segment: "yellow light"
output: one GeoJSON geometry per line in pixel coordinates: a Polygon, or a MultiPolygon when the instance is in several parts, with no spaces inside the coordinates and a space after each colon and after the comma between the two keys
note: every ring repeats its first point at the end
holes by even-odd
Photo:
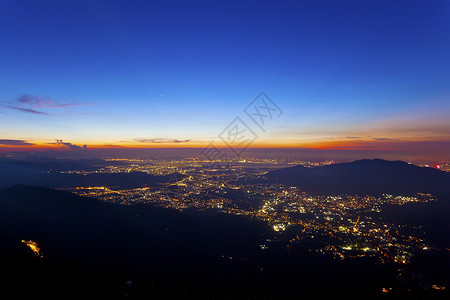
{"type": "Polygon", "coordinates": [[[285,224],[281,224],[281,223],[279,224],[275,224],[273,225],[273,229],[276,231],[284,231],[286,228],[285,224]]]}
{"type": "Polygon", "coordinates": [[[445,286],[438,286],[434,284],[432,285],[432,289],[439,290],[445,290],[445,286]]]}
{"type": "Polygon", "coordinates": [[[43,256],[43,254],[41,252],[39,246],[38,248],[38,243],[31,240],[27,241],[23,240],[21,242],[25,243],[33,252],[37,257],[42,258],[43,256]]]}

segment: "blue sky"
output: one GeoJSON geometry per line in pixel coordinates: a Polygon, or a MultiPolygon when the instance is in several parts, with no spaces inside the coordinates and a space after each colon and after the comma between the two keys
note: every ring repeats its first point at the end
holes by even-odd
{"type": "Polygon", "coordinates": [[[214,139],[234,117],[243,115],[242,110],[261,91],[265,91],[284,111],[283,117],[273,122],[260,141],[265,145],[288,145],[293,146],[316,145],[334,141],[354,143],[354,139],[344,138],[360,136],[363,142],[372,138],[413,141],[430,139],[448,141],[450,137],[443,133],[448,128],[450,84],[450,2],[442,1],[116,1],[1,1],[0,6],[0,111],[1,138],[24,140],[37,144],[60,139],[91,145],[115,144],[142,139],[164,138],[189,140],[192,145],[214,139]],[[426,132],[415,129],[418,124],[430,127],[426,132]]]}

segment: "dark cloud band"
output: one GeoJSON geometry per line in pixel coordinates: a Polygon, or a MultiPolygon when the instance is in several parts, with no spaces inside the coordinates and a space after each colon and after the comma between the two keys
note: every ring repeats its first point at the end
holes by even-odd
{"type": "Polygon", "coordinates": [[[32,146],[36,144],[30,143],[24,140],[6,139],[0,139],[0,145],[15,146],[32,146]]]}

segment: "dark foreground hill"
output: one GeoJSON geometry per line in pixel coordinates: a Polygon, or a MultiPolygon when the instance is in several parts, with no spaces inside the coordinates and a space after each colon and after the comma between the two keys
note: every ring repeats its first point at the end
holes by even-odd
{"type": "MultiPolygon", "coordinates": [[[[0,297],[4,298],[12,292],[18,296],[24,292],[35,297],[43,295],[48,299],[77,297],[90,298],[142,298],[261,299],[283,299],[287,298],[328,299],[337,295],[344,295],[348,298],[367,298],[381,295],[381,286],[395,284],[396,269],[378,265],[374,260],[337,261],[309,250],[309,245],[289,249],[264,223],[246,218],[209,212],[183,212],[147,206],[122,206],[45,188],[17,185],[0,192],[0,261],[4,276],[0,283],[0,297]],[[36,258],[21,240],[37,242],[44,257],[36,258]],[[263,250],[258,246],[262,242],[266,244],[268,238],[272,240],[268,250],[263,250]]],[[[408,287],[420,295],[435,292],[422,289],[413,281],[408,287]]],[[[439,292],[437,296],[447,295],[439,292]]]]}
{"type": "MultiPolygon", "coordinates": [[[[196,214],[179,213],[178,211],[147,206],[121,206],[46,188],[16,185],[0,192],[0,240],[1,250],[10,253],[31,253],[20,240],[31,240],[37,242],[44,256],[40,261],[46,261],[45,266],[70,266],[78,270],[85,270],[89,273],[115,274],[123,280],[136,277],[182,284],[192,283],[192,279],[208,282],[212,275],[217,281],[221,276],[240,278],[240,272],[233,272],[232,258],[236,260],[243,260],[259,250],[258,241],[267,237],[270,232],[265,224],[240,217],[214,213],[196,214]]],[[[47,274],[49,281],[44,282],[43,294],[59,288],[50,281],[60,277],[47,274]]],[[[81,284],[70,272],[63,272],[66,277],[65,283],[71,285],[66,280],[75,280],[76,284],[81,284]]],[[[21,272],[17,277],[25,279],[27,272],[26,267],[20,271],[11,265],[13,272],[21,272]]],[[[39,280],[40,274],[33,274],[30,281],[39,280]]],[[[3,256],[3,263],[8,263],[10,258],[3,256]]],[[[19,286],[24,283],[19,279],[15,284],[19,286]]],[[[248,266],[257,271],[256,265],[248,266]]]]}
{"type": "Polygon", "coordinates": [[[296,186],[310,192],[333,193],[347,193],[370,194],[392,193],[397,194],[413,194],[418,192],[450,195],[450,174],[436,169],[420,167],[400,161],[389,161],[378,159],[371,160],[365,159],[347,163],[342,163],[312,168],[308,168],[301,166],[276,170],[272,171],[267,174],[268,179],[272,181],[292,186],[296,186]]]}
{"type": "Polygon", "coordinates": [[[38,241],[44,250],[54,256],[87,262],[92,266],[106,267],[114,259],[114,269],[142,270],[150,266],[154,267],[158,265],[163,269],[171,268],[163,263],[169,257],[180,261],[177,268],[189,267],[182,262],[191,260],[193,256],[215,257],[223,255],[232,256],[236,253],[244,254],[257,248],[259,239],[264,238],[270,231],[265,224],[236,216],[230,216],[213,213],[200,215],[190,214],[181,214],[175,210],[146,206],[121,206],[46,188],[17,185],[0,192],[1,232],[3,237],[8,237],[13,244],[18,238],[26,240],[30,239],[38,241]]]}

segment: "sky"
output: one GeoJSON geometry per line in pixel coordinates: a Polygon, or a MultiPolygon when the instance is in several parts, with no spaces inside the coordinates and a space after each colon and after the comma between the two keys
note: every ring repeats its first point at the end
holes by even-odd
{"type": "Polygon", "coordinates": [[[450,1],[445,1],[114,1],[14,1],[2,0],[0,7],[0,151],[32,151],[49,149],[80,150],[103,148],[206,147],[211,141],[217,146],[230,146],[230,131],[244,129],[251,134],[248,148],[289,148],[366,150],[400,152],[408,150],[442,159],[450,159],[450,1]]]}

